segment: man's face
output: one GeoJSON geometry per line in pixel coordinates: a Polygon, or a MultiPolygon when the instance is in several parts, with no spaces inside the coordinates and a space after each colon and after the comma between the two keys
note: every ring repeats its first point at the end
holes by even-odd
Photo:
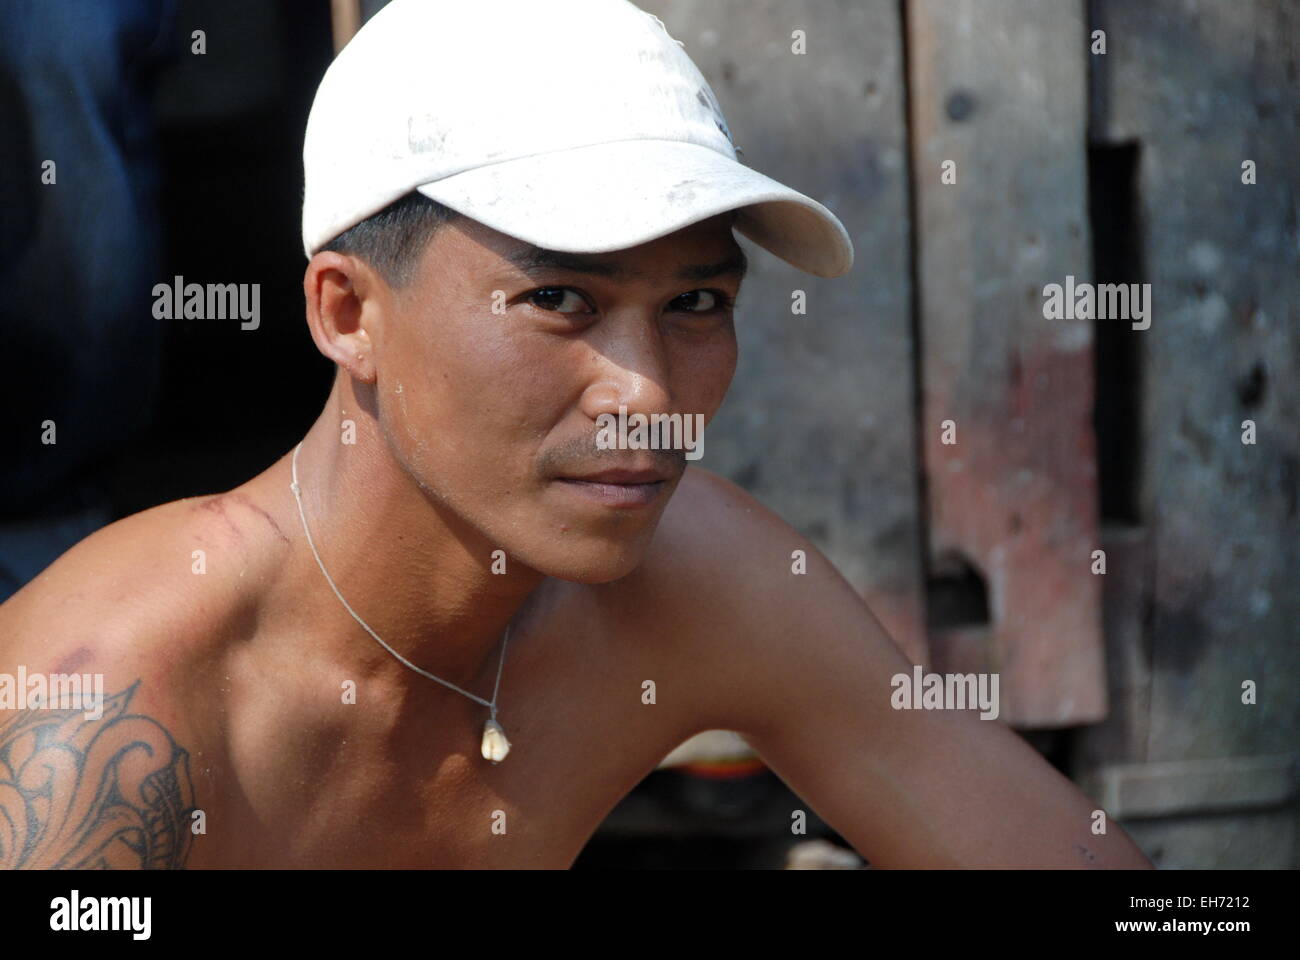
{"type": "Polygon", "coordinates": [[[597,446],[598,416],[645,414],[701,415],[707,424],[720,406],[734,374],[737,349],[731,308],[743,275],[744,257],[724,214],[637,247],[605,254],[552,254],[462,217],[442,227],[427,246],[411,281],[394,295],[374,343],[380,425],[397,459],[429,495],[489,541],[486,546],[549,576],[589,583],[608,582],[636,568],[688,461],[682,449],[602,449],[597,446]],[[634,476],[582,480],[609,470],[648,471],[657,481],[634,476]]]}

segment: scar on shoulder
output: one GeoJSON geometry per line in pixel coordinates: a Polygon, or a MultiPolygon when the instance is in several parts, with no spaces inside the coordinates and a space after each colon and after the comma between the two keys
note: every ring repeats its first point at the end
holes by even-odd
{"type": "Polygon", "coordinates": [[[288,545],[289,541],[271,514],[245,494],[235,492],[215,495],[195,508],[213,513],[221,517],[236,537],[242,539],[242,532],[227,510],[227,499],[242,506],[259,515],[269,526],[274,535],[282,542],[288,545]]]}

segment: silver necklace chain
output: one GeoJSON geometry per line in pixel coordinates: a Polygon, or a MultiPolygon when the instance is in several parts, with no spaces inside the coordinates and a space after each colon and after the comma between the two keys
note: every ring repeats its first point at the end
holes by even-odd
{"type": "Polygon", "coordinates": [[[292,460],[292,481],[290,488],[294,494],[308,544],[322,573],[338,599],[356,621],[382,646],[399,661],[412,670],[449,688],[490,709],[492,719],[496,720],[497,710],[496,704],[510,630],[508,624],[503,638],[501,657],[491,702],[485,700],[413,664],[382,640],[356,613],[343,596],[328,573],[310,534],[301,497],[297,474],[297,460],[302,441],[295,448],[292,460]]]}

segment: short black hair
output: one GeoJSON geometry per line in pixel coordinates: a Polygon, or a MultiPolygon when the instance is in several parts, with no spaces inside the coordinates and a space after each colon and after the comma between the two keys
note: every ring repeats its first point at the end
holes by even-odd
{"type": "Polygon", "coordinates": [[[391,287],[400,288],[410,281],[415,263],[439,227],[463,215],[413,190],[337,236],[319,249],[358,257],[377,271],[391,287]]]}
{"type": "MultiPolygon", "coordinates": [[[[402,288],[410,281],[415,264],[427,244],[441,226],[464,215],[417,192],[412,191],[335,237],[319,249],[359,257],[377,271],[392,288],[402,288]]],[[[740,208],[727,211],[729,225],[734,226],[740,214],[740,208]]]]}

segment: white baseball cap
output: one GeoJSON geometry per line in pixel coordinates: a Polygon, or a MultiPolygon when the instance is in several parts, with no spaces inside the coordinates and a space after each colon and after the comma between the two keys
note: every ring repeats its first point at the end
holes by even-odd
{"type": "Polygon", "coordinates": [[[742,164],[714,94],[679,42],[670,37],[659,19],[622,0],[394,0],[370,19],[334,60],[320,83],[305,129],[303,243],[308,256],[343,232],[413,190],[507,235],[543,248],[574,253],[599,253],[636,246],[720,213],[739,209],[734,229],[790,264],[819,277],[840,277],[853,265],[853,243],[839,219],[820,203],[742,164]]]}

